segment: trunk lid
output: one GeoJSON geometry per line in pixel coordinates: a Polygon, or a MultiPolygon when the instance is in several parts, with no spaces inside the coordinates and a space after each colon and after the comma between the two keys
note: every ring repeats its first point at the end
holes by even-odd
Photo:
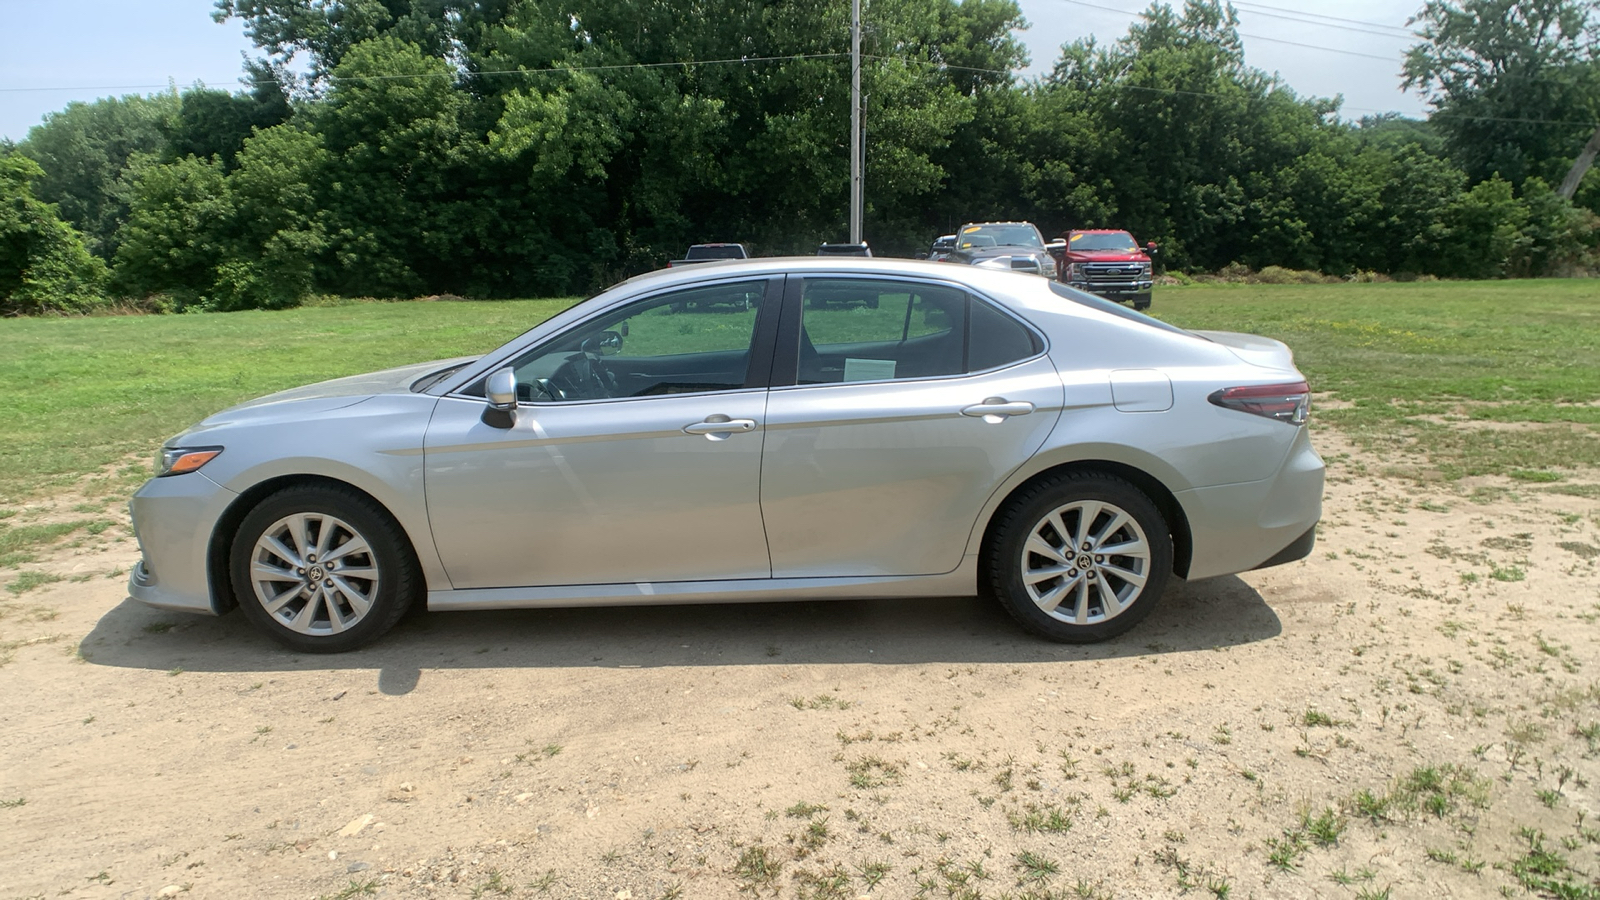
{"type": "Polygon", "coordinates": [[[1253,334],[1217,331],[1194,331],[1194,333],[1226,347],[1242,360],[1253,365],[1282,370],[1295,371],[1292,350],[1283,342],[1253,334]]]}

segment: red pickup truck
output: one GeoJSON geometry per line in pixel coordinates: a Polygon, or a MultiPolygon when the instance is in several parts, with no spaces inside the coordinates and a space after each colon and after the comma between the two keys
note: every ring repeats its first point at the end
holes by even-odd
{"type": "Polygon", "coordinates": [[[1057,279],[1074,287],[1117,301],[1130,300],[1134,309],[1143,310],[1151,305],[1153,278],[1151,256],[1157,252],[1156,244],[1148,243],[1142,249],[1127,230],[1078,229],[1065,233],[1065,240],[1051,243],[1050,248],[1057,261],[1057,279]]]}

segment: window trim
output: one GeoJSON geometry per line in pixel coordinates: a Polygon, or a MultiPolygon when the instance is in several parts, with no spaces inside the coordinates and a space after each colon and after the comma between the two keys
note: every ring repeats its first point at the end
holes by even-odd
{"type": "Polygon", "coordinates": [[[809,272],[802,275],[792,273],[785,276],[781,317],[778,324],[769,390],[827,388],[873,385],[908,384],[975,377],[1004,370],[1036,360],[1050,353],[1050,341],[1042,331],[1001,303],[963,283],[935,278],[909,278],[904,276],[853,272],[809,272]],[[965,317],[963,340],[963,366],[970,349],[972,315],[970,305],[975,302],[985,303],[992,309],[1022,326],[1035,340],[1040,349],[1034,354],[999,365],[962,373],[876,380],[798,384],[799,346],[804,309],[803,302],[804,285],[807,280],[841,279],[892,282],[913,285],[930,285],[958,290],[967,295],[969,308],[965,317]]]}
{"type": "Polygon", "coordinates": [[[677,398],[723,394],[769,387],[774,361],[774,347],[780,323],[785,275],[764,274],[689,285],[676,285],[607,305],[549,336],[506,353],[479,376],[449,392],[444,396],[481,401],[485,399],[485,384],[489,375],[547,347],[623,308],[673,294],[717,286],[762,281],[766,282],[762,304],[753,327],[745,382],[741,385],[712,390],[637,397],[617,397],[564,401],[537,400],[519,402],[519,406],[559,408],[601,403],[650,400],[664,396],[677,398]]]}

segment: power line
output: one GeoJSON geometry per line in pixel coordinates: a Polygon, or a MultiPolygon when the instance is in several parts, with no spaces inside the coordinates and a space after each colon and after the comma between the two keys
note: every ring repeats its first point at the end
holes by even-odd
{"type": "MultiPolygon", "coordinates": [[[[1319,45],[1251,34],[1235,31],[1238,36],[1243,38],[1316,50],[1361,58],[1397,63],[1403,61],[1395,56],[1381,56],[1319,45]]],[[[1508,72],[1500,72],[1495,77],[1513,78],[1523,82],[1549,84],[1572,85],[1576,80],[1508,72]]],[[[1143,12],[1136,12],[1084,2],[1084,0],[1060,0],[1062,2],[1115,13],[1131,18],[1143,17],[1143,12]]]]}
{"type": "Polygon", "coordinates": [[[1388,30],[1404,32],[1409,36],[1417,35],[1407,27],[1395,26],[1364,20],[1352,19],[1252,2],[1248,0],[1231,0],[1234,6],[1262,10],[1269,10],[1282,13],[1290,13],[1298,16],[1323,19],[1355,25],[1359,25],[1388,30]]]}
{"type": "Polygon", "coordinates": [[[1411,34],[1397,34],[1329,22],[1321,22],[1285,14],[1281,14],[1254,9],[1245,9],[1244,12],[1250,15],[1264,16],[1319,28],[1331,28],[1396,40],[1417,40],[1418,36],[1411,34]]]}
{"type": "MultiPolygon", "coordinates": [[[[1288,45],[1334,53],[1395,63],[1399,62],[1398,58],[1391,56],[1380,56],[1318,45],[1235,32],[1239,37],[1288,45]]],[[[1132,18],[1142,17],[1141,13],[1084,2],[1080,0],[1060,0],[1066,3],[1115,13],[1132,18]]]]}
{"type": "MultiPolygon", "coordinates": [[[[329,76],[329,81],[336,84],[437,78],[486,77],[563,72],[594,72],[664,68],[681,68],[704,65],[746,64],[766,62],[849,57],[849,53],[837,52],[685,61],[584,66],[558,66],[469,72],[443,72],[363,76],[329,76]]],[[[79,86],[16,87],[0,88],[0,93],[95,90],[147,90],[168,88],[173,82],[158,84],[79,86]]],[[[234,83],[249,86],[283,83],[280,79],[239,79],[234,83]]],[[[206,84],[203,79],[191,83],[206,84]]]]}
{"type": "MultiPolygon", "coordinates": [[[[1431,116],[1442,116],[1477,121],[1483,121],[1592,128],[1600,126],[1600,122],[1475,116],[1459,114],[1447,110],[1433,112],[1431,116]]],[[[1122,83],[1098,84],[1095,89],[1116,90],[1128,90],[1141,92],[1200,97],[1229,97],[1234,95],[1211,91],[1195,91],[1172,88],[1162,88],[1122,83]]],[[[944,70],[955,70],[998,75],[1014,75],[1011,71],[953,65],[911,58],[864,55],[868,59],[909,63],[919,63],[926,66],[944,70]]],[[[1381,114],[1398,114],[1397,110],[1389,110],[1341,105],[1340,111],[1354,111],[1381,114]]]]}
{"type": "MultiPolygon", "coordinates": [[[[668,62],[619,64],[594,66],[557,66],[466,73],[474,77],[638,70],[715,65],[748,64],[768,62],[847,58],[849,53],[837,52],[668,62]]],[[[1010,71],[957,65],[913,58],[862,54],[865,59],[919,64],[939,69],[1014,77],[1017,73],[1010,71]]],[[[1466,120],[1577,127],[1594,127],[1600,123],[1591,122],[1461,115],[1445,110],[1433,112],[1433,116],[1450,116],[1466,120]]],[[[351,83],[438,78],[459,79],[463,72],[439,72],[372,76],[353,76],[330,78],[334,83],[347,82],[351,83]]],[[[84,90],[136,90],[163,89],[172,84],[0,88],[0,93],[84,90]]],[[[1199,97],[1224,97],[1228,94],[1116,83],[1108,83],[1100,88],[1199,97]]],[[[1077,5],[1135,16],[1139,14],[1086,3],[1081,0],[1062,0],[1077,5]]],[[[277,79],[254,80],[239,79],[236,83],[250,86],[282,83],[277,79]]],[[[1386,114],[1396,111],[1342,106],[1341,109],[1386,114]]],[[[1297,44],[1308,48],[1315,45],[1297,44]]]]}

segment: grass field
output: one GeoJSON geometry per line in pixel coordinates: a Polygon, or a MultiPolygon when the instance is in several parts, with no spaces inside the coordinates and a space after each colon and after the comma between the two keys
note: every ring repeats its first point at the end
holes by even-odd
{"type": "MultiPolygon", "coordinates": [[[[1480,473],[1509,474],[1531,480],[1559,480],[1575,468],[1600,467],[1600,285],[1588,281],[1522,281],[1514,282],[1291,286],[1237,285],[1175,288],[1159,291],[1154,313],[1185,327],[1257,332],[1289,342],[1315,389],[1337,400],[1316,412],[1317,421],[1340,427],[1368,447],[1388,451],[1398,469],[1447,478],[1480,473]]],[[[180,316],[0,320],[0,377],[8,388],[0,399],[0,503],[13,502],[100,476],[101,493],[118,493],[147,475],[148,464],[124,464],[130,454],[146,455],[167,437],[213,411],[270,391],[392,365],[483,352],[572,303],[569,299],[497,302],[365,303],[284,311],[180,316]]]]}
{"type": "Polygon", "coordinates": [[[1288,342],[1315,391],[1330,393],[1337,402],[1314,412],[1315,420],[1339,427],[1365,446],[1392,459],[1398,472],[1450,479],[1476,474],[1506,474],[1532,481],[1558,481],[1566,470],[1600,466],[1600,305],[1600,283],[1582,280],[1284,286],[1254,285],[1198,286],[1159,292],[1155,312],[1164,319],[1188,328],[1254,332],[1288,342]]]}

